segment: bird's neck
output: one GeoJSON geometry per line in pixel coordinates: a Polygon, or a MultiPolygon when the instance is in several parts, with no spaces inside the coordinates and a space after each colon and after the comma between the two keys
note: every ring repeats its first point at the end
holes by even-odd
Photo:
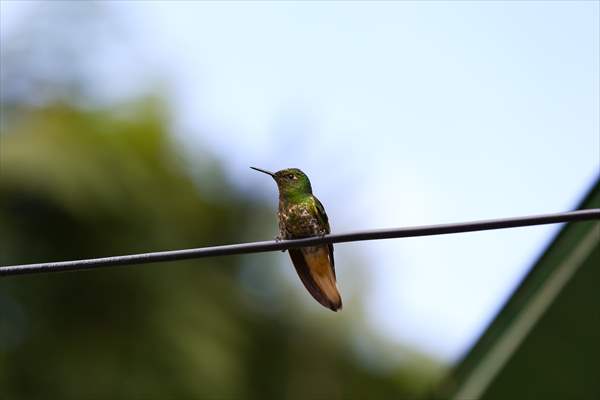
{"type": "Polygon", "coordinates": [[[286,205],[293,205],[302,203],[309,199],[313,194],[299,191],[280,191],[279,199],[281,204],[286,205]]]}

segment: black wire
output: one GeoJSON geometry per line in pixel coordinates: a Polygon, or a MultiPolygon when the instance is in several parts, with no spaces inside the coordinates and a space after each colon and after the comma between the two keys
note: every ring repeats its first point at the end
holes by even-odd
{"type": "Polygon", "coordinates": [[[268,241],[160,252],[137,254],[90,259],[32,264],[5,266],[0,267],[0,276],[18,275],[48,272],[75,271],[113,266],[150,263],[219,256],[264,252],[309,246],[320,244],[424,236],[509,228],[537,225],[600,219],[600,209],[588,209],[569,212],[469,222],[414,227],[385,229],[353,232],[292,240],[278,241],[268,241]]]}

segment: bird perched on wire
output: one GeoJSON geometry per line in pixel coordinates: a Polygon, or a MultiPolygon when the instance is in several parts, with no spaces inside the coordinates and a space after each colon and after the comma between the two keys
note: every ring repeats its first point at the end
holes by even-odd
{"type": "MultiPolygon", "coordinates": [[[[330,233],[330,228],[327,215],[321,202],[313,195],[309,178],[300,170],[296,168],[283,169],[275,173],[258,168],[250,167],[255,170],[270,175],[277,184],[279,192],[279,207],[278,211],[279,229],[279,239],[296,239],[314,236],[320,236],[330,233]]],[[[336,283],[336,277],[334,265],[333,244],[328,244],[319,245],[288,250],[294,266],[303,284],[316,301],[335,312],[342,308],[342,301],[336,283]]]]}

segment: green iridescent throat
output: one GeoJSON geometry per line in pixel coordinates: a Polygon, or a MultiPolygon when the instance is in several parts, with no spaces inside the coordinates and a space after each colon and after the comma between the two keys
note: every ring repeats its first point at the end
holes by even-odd
{"type": "Polygon", "coordinates": [[[307,177],[298,177],[297,180],[288,181],[290,180],[277,179],[278,186],[280,195],[280,199],[287,202],[296,203],[304,202],[312,196],[312,191],[310,183],[307,177]]]}

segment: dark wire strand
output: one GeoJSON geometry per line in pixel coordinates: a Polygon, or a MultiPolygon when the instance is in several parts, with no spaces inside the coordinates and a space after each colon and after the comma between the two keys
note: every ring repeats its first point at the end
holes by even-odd
{"type": "Polygon", "coordinates": [[[569,212],[468,222],[412,227],[361,231],[282,241],[267,241],[219,246],[128,255],[89,259],[31,264],[4,266],[0,267],[0,276],[7,276],[49,272],[78,271],[113,266],[151,263],[220,256],[275,251],[316,245],[328,243],[336,243],[437,235],[519,227],[600,219],[600,209],[587,209],[569,212]]]}

